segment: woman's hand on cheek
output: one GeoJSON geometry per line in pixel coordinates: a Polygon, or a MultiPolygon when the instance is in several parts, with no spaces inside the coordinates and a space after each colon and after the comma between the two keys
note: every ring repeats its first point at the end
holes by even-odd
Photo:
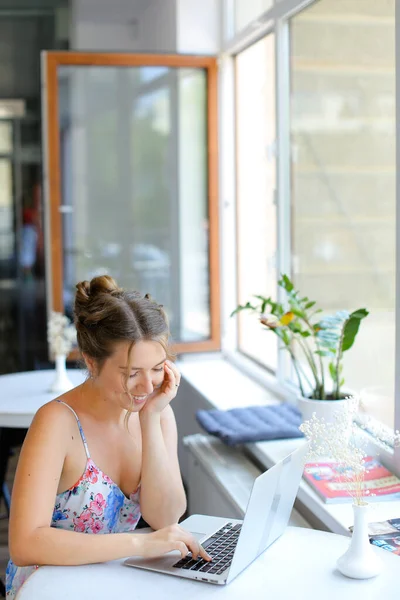
{"type": "Polygon", "coordinates": [[[154,390],[154,392],[150,395],[141,411],[142,412],[155,412],[160,413],[170,402],[176,396],[180,382],[180,374],[178,370],[172,362],[167,360],[164,364],[164,378],[160,387],[154,390]]]}

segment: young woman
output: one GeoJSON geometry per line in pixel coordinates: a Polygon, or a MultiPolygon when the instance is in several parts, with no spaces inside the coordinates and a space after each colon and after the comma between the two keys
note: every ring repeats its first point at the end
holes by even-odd
{"type": "Polygon", "coordinates": [[[6,575],[7,598],[12,599],[28,576],[40,565],[75,565],[100,562],[136,555],[151,557],[178,549],[184,557],[189,551],[208,560],[209,556],[193,537],[176,524],[187,506],[177,458],[177,429],[170,403],[177,393],[181,376],[172,362],[168,347],[169,332],[164,310],[148,297],[119,289],[112,277],[102,276],[78,284],[75,302],[75,318],[78,343],[90,377],[81,385],[42,407],[35,416],[22,448],[13,488],[9,536],[10,559],[6,575]],[[132,534],[141,516],[155,531],[146,535],[132,534]]]}

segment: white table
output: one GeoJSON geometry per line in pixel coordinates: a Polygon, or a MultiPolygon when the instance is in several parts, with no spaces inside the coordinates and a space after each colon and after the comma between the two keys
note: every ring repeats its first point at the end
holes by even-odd
{"type": "MultiPolygon", "coordinates": [[[[358,597],[367,600],[398,600],[400,587],[400,557],[383,550],[376,548],[384,562],[384,571],[377,578],[368,580],[352,580],[341,575],[335,568],[337,558],[342,555],[349,545],[349,539],[335,534],[306,529],[289,527],[281,538],[226,587],[192,581],[124,566],[122,560],[101,564],[70,567],[41,567],[27,580],[17,596],[17,600],[96,600],[122,599],[143,600],[157,598],[176,600],[202,600],[206,598],[241,600],[248,598],[252,600],[293,600],[353,600],[358,597]]],[[[192,530],[196,530],[195,525],[198,516],[192,516],[192,530]]]]}
{"type": "MultiPolygon", "coordinates": [[[[8,513],[10,508],[10,492],[5,481],[5,477],[10,449],[15,442],[13,429],[28,429],[36,412],[39,408],[59,395],[48,391],[55,377],[55,370],[51,369],[0,375],[0,496],[3,496],[8,513]]],[[[84,370],[68,369],[67,373],[72,383],[79,386],[86,378],[84,370]]],[[[23,437],[17,440],[22,443],[23,437]]]]}
{"type": "MultiPolygon", "coordinates": [[[[40,407],[58,396],[60,394],[48,391],[51,384],[55,376],[55,371],[52,369],[9,374],[0,376],[0,427],[29,428],[34,415],[40,407]]],[[[82,384],[86,377],[84,370],[68,369],[67,371],[69,377],[73,384],[77,385],[82,384]]]]}

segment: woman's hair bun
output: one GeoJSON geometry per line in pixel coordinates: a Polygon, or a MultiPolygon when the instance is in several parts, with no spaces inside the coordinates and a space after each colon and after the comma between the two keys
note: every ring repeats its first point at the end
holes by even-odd
{"type": "Polygon", "coordinates": [[[81,353],[97,360],[100,369],[105,359],[112,355],[115,343],[125,341],[131,345],[141,340],[150,340],[160,342],[169,357],[169,336],[168,319],[162,307],[148,293],[144,296],[136,291],[127,291],[119,287],[114,279],[108,275],[101,275],[90,280],[77,283],[74,310],[74,316],[77,332],[78,345],[81,353]]]}
{"type": "Polygon", "coordinates": [[[119,288],[115,280],[111,276],[107,275],[104,275],[93,278],[90,283],[90,294],[93,295],[105,293],[111,293],[109,294],[118,293],[123,292],[122,288],[119,288]]]}
{"type": "Polygon", "coordinates": [[[76,300],[80,303],[87,303],[90,297],[90,282],[86,280],[79,282],[76,286],[77,291],[76,294],[76,300]]]}
{"type": "Polygon", "coordinates": [[[98,294],[102,294],[106,293],[111,294],[117,294],[123,292],[122,288],[120,288],[112,277],[107,275],[104,275],[93,278],[90,282],[86,280],[78,283],[76,286],[77,291],[76,296],[79,303],[84,303],[92,299],[98,294]]]}

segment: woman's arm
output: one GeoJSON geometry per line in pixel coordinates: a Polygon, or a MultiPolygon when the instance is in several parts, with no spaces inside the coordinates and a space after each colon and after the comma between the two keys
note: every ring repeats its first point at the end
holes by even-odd
{"type": "Polygon", "coordinates": [[[148,534],[123,533],[119,534],[89,534],[63,530],[47,526],[30,531],[24,538],[24,546],[17,544],[9,551],[15,566],[45,565],[71,566],[96,563],[134,556],[156,557],[174,550],[178,550],[183,558],[190,551],[195,558],[199,556],[210,561],[210,557],[191,534],[176,524],[148,534]]]}
{"type": "Polygon", "coordinates": [[[154,529],[160,529],[178,521],[186,509],[186,499],[181,477],[177,452],[177,431],[175,419],[172,409],[168,404],[161,412],[146,412],[142,410],[139,414],[142,433],[142,464],[140,502],[142,515],[145,521],[154,529]]]}
{"type": "Polygon", "coordinates": [[[155,556],[177,549],[185,556],[189,547],[195,555],[207,556],[191,535],[178,526],[170,527],[148,535],[127,533],[117,534],[95,535],[62,530],[50,526],[59,482],[71,435],[73,421],[62,407],[55,402],[51,402],[40,409],[36,415],[29,430],[22,448],[13,488],[9,532],[9,545],[11,557],[17,566],[35,565],[76,565],[107,561],[132,555],[155,556]]]}

